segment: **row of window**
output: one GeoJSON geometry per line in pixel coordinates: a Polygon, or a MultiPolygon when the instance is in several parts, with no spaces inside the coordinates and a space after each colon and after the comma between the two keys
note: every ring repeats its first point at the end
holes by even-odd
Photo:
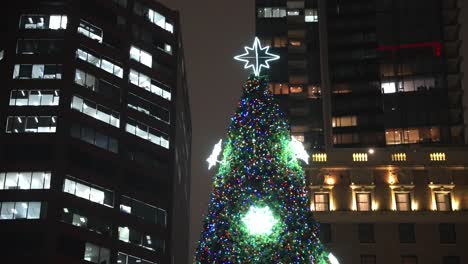
{"type": "Polygon", "coordinates": [[[168,21],[167,21],[166,17],[152,9],[149,8],[145,6],[141,3],[137,1],[134,5],[134,13],[138,15],[142,16],[146,18],[152,23],[169,32],[172,33],[174,32],[174,25],[168,21]]]}
{"type": "Polygon", "coordinates": [[[149,53],[138,48],[134,46],[131,46],[130,51],[130,59],[132,59],[142,64],[151,68],[152,66],[152,55],[149,53]]]}
{"type": "MultiPolygon", "coordinates": [[[[412,203],[412,197],[410,192],[394,192],[395,207],[396,211],[410,211],[414,210],[412,203]]],[[[438,211],[452,211],[452,200],[450,192],[434,192],[435,209],[438,211]]],[[[355,207],[357,211],[369,211],[373,210],[372,205],[372,194],[369,192],[356,192],[354,197],[355,201],[355,207]]],[[[323,192],[318,192],[313,194],[313,199],[314,203],[313,208],[314,211],[331,211],[330,200],[330,194],[323,192]]]]}
{"type": "Polygon", "coordinates": [[[118,258],[117,263],[120,264],[134,264],[138,263],[145,264],[156,264],[156,263],[140,258],[133,256],[120,252],[118,252],[118,258]]]}
{"type": "Polygon", "coordinates": [[[424,91],[434,89],[436,86],[436,82],[434,78],[411,77],[404,77],[404,81],[386,82],[382,82],[381,87],[382,93],[387,94],[399,92],[405,92],[424,91]]]}
{"type": "Polygon", "coordinates": [[[9,103],[10,106],[55,106],[59,105],[59,90],[12,90],[10,94],[10,98],[9,103]]]}
{"type": "Polygon", "coordinates": [[[170,89],[166,86],[154,80],[147,76],[132,69],[131,68],[129,75],[129,81],[133,84],[150,92],[170,101],[171,99],[171,94],[170,89]]]}
{"type": "Polygon", "coordinates": [[[295,16],[304,15],[305,22],[317,22],[318,20],[318,13],[317,9],[305,9],[302,13],[302,9],[288,9],[288,10],[284,7],[264,7],[262,8],[258,8],[257,11],[257,17],[260,18],[282,18],[288,16],[295,16]]]}
{"type": "Polygon", "coordinates": [[[168,124],[170,123],[170,112],[165,108],[153,103],[150,101],[136,95],[132,93],[129,93],[128,96],[127,101],[127,105],[128,107],[136,110],[154,118],[158,120],[160,120],[168,124]]]}
{"type": "Polygon", "coordinates": [[[118,153],[118,141],[114,138],[103,134],[97,131],[93,128],[88,127],[77,124],[72,124],[71,131],[70,133],[73,138],[79,139],[83,141],[93,145],[97,147],[114,153],[118,153]]]}
{"type": "Polygon", "coordinates": [[[81,86],[91,90],[102,95],[107,98],[118,100],[120,101],[120,89],[119,87],[108,82],[104,80],[97,78],[91,74],[78,69],[76,69],[75,74],[75,83],[81,86]]]}
{"type": "Polygon", "coordinates": [[[149,141],[164,148],[169,149],[169,139],[168,135],[148,125],[130,118],[129,117],[125,128],[128,133],[132,134],[149,141]]]}
{"type": "Polygon", "coordinates": [[[143,234],[132,228],[119,226],[118,231],[119,240],[139,246],[151,250],[158,250],[165,251],[165,245],[164,241],[158,238],[153,235],[147,234],[143,234]]]}
{"type": "Polygon", "coordinates": [[[45,65],[43,64],[33,64],[35,65],[27,64],[17,64],[14,66],[13,79],[62,79],[62,65],[50,64],[45,65]]]}
{"type": "Polygon", "coordinates": [[[385,133],[386,143],[387,145],[410,144],[416,143],[439,142],[440,140],[440,131],[439,127],[420,127],[416,128],[401,128],[387,129],[385,133]]]}
{"type": "Polygon", "coordinates": [[[34,201],[18,201],[10,202],[6,201],[4,202],[0,202],[0,220],[4,220],[27,219],[40,219],[43,214],[40,213],[46,211],[41,208],[42,203],[34,201]]]}
{"type": "Polygon", "coordinates": [[[102,69],[107,72],[112,74],[120,78],[123,78],[123,68],[105,59],[101,58],[100,57],[89,52],[87,52],[81,49],[77,49],[76,54],[77,58],[78,58],[91,64],[97,67],[102,69]]]}
{"type": "Polygon", "coordinates": [[[357,126],[357,117],[355,116],[341,116],[337,117],[333,117],[332,120],[332,127],[344,127],[357,126]]]}
{"type": "Polygon", "coordinates": [[[115,127],[120,127],[120,114],[117,112],[94,102],[76,95],[72,96],[71,108],[80,112],[103,122],[111,125],[115,127]]]}
{"type": "Polygon", "coordinates": [[[17,41],[17,48],[16,50],[17,54],[26,55],[57,55],[62,53],[63,49],[63,40],[53,39],[21,39],[17,41]]]}
{"type": "Polygon", "coordinates": [[[50,189],[50,183],[51,173],[49,172],[35,171],[33,172],[0,172],[0,190],[14,190],[21,189],[19,190],[42,189],[50,189]]]}
{"type": "Polygon", "coordinates": [[[99,234],[109,236],[111,232],[111,225],[106,223],[97,217],[92,215],[86,215],[76,209],[68,208],[63,208],[61,220],[66,223],[95,232],[99,234]]]}
{"type": "Polygon", "coordinates": [[[7,119],[6,133],[55,133],[57,124],[56,123],[57,116],[9,116],[7,119]]]}
{"type": "Polygon", "coordinates": [[[97,41],[100,43],[102,43],[103,39],[103,30],[98,27],[90,23],[83,20],[81,20],[78,27],[77,32],[89,38],[97,41]]]}
{"type": "MultiPolygon", "coordinates": [[[[63,190],[65,192],[84,199],[109,207],[114,207],[114,193],[111,191],[96,185],[68,176],[65,180],[63,190]]],[[[121,197],[120,211],[124,213],[130,214],[149,222],[166,226],[167,222],[167,214],[165,210],[126,196],[121,197]]],[[[81,215],[67,208],[65,213],[81,215]]]]}
{"type": "Polygon", "coordinates": [[[22,15],[20,19],[20,29],[49,29],[53,30],[66,29],[68,20],[66,15],[45,15],[34,14],[30,15],[22,15]]]}
{"type": "MultiPolygon", "coordinates": [[[[438,225],[439,236],[439,240],[441,244],[455,244],[457,239],[456,236],[456,229],[455,224],[447,223],[442,223],[438,225]]],[[[400,223],[398,225],[399,243],[416,243],[416,237],[415,224],[411,223],[400,223]]],[[[374,224],[366,223],[362,223],[357,225],[358,239],[360,243],[375,243],[374,224]]],[[[332,231],[331,224],[325,223],[320,223],[320,240],[325,243],[332,243],[332,231]]]]}

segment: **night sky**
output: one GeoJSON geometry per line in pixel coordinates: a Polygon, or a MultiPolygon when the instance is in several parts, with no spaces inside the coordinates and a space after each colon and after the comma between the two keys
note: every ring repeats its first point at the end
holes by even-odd
{"type": "Polygon", "coordinates": [[[256,3],[252,0],[158,0],[172,9],[179,10],[181,14],[183,39],[191,108],[192,126],[193,131],[192,144],[191,230],[191,241],[193,250],[200,235],[203,216],[206,211],[211,190],[211,180],[218,167],[213,168],[208,172],[206,160],[214,146],[220,138],[225,138],[230,118],[241,95],[242,85],[248,76],[248,72],[243,70],[243,64],[233,60],[233,56],[243,53],[243,47],[253,42],[255,26],[254,7],[256,3]]]}

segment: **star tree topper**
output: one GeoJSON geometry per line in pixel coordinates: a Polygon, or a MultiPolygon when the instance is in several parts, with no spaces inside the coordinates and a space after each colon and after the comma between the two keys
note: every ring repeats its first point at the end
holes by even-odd
{"type": "Polygon", "coordinates": [[[259,39],[256,36],[254,43],[252,47],[244,47],[245,53],[234,57],[234,59],[243,62],[245,62],[244,69],[252,68],[253,72],[254,72],[255,76],[259,76],[262,68],[266,68],[266,69],[270,68],[269,63],[270,61],[279,60],[280,56],[273,54],[269,53],[269,46],[262,47],[259,39]]]}

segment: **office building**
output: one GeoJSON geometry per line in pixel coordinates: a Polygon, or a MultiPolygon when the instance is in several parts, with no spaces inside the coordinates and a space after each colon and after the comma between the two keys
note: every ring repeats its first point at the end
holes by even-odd
{"type": "Polygon", "coordinates": [[[0,43],[0,128],[0,225],[2,263],[186,263],[188,251],[188,240],[191,128],[179,14],[152,0],[69,0],[47,1],[19,0],[4,6],[1,21],[5,28],[0,43]]]}

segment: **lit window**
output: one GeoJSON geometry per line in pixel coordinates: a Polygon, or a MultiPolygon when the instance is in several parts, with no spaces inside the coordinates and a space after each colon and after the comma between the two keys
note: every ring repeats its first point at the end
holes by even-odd
{"type": "Polygon", "coordinates": [[[6,132],[9,133],[56,133],[56,121],[57,117],[53,116],[9,116],[7,119],[7,123],[6,132]]]}
{"type": "Polygon", "coordinates": [[[140,5],[142,4],[138,3],[134,5],[134,10],[137,14],[142,15],[144,15],[150,22],[171,33],[175,32],[174,31],[174,25],[166,20],[166,17],[152,9],[145,7],[144,7],[140,5]]]}
{"type": "Polygon", "coordinates": [[[371,194],[369,193],[356,193],[356,207],[358,211],[370,211],[371,209],[371,194]]]}
{"type": "Polygon", "coordinates": [[[137,121],[130,118],[129,118],[127,123],[126,126],[126,130],[127,132],[149,141],[153,143],[163,147],[164,148],[169,149],[169,137],[164,133],[158,130],[147,125],[137,121]]]}
{"type": "Polygon", "coordinates": [[[139,62],[151,68],[152,66],[152,55],[140,49],[133,46],[131,46],[130,53],[130,58],[139,62]]]}
{"type": "Polygon", "coordinates": [[[300,14],[299,10],[288,10],[287,13],[288,16],[299,16],[300,14]]]}
{"type": "Polygon", "coordinates": [[[120,100],[120,91],[119,87],[101,79],[97,79],[94,75],[87,73],[76,68],[75,75],[75,83],[83,87],[87,88],[104,96],[104,97],[116,100],[120,100]]]}
{"type": "Polygon", "coordinates": [[[24,64],[18,65],[18,64],[14,66],[13,79],[61,79],[62,75],[62,65],[48,65],[40,64],[30,65],[24,64]]]}
{"type": "Polygon", "coordinates": [[[120,264],[132,264],[136,263],[151,264],[156,264],[156,263],[143,259],[136,257],[120,252],[118,252],[118,258],[117,263],[120,264]]]}
{"type": "Polygon", "coordinates": [[[50,180],[51,176],[50,172],[0,172],[0,190],[20,189],[24,190],[37,189],[50,189],[50,180]]]}
{"type": "Polygon", "coordinates": [[[120,117],[119,113],[101,105],[96,104],[96,103],[86,99],[84,99],[78,96],[74,95],[72,98],[71,108],[96,119],[116,127],[120,127],[120,117]]]}
{"type": "Polygon", "coordinates": [[[10,94],[10,98],[9,105],[12,106],[55,106],[59,105],[59,90],[12,90],[10,94]]]}
{"type": "Polygon", "coordinates": [[[53,30],[66,29],[68,20],[66,15],[22,15],[20,21],[20,28],[25,29],[51,29],[53,30]]]}
{"type": "Polygon", "coordinates": [[[133,84],[150,92],[170,101],[171,99],[171,95],[170,88],[152,79],[147,76],[132,69],[131,68],[129,75],[129,81],[133,84]]]}
{"type": "Polygon", "coordinates": [[[385,94],[392,93],[396,93],[396,87],[395,82],[383,82],[381,86],[382,88],[383,93],[385,94]]]}
{"type": "Polygon", "coordinates": [[[123,71],[122,67],[118,66],[115,64],[107,60],[96,57],[98,56],[93,55],[90,53],[80,49],[79,48],[76,52],[77,59],[78,58],[91,64],[99,68],[103,69],[103,70],[120,78],[123,78],[123,71]]]}
{"type": "Polygon", "coordinates": [[[96,40],[100,43],[102,43],[103,39],[103,33],[102,29],[98,28],[97,26],[93,25],[90,23],[83,20],[81,20],[78,29],[78,33],[79,33],[91,39],[96,40]]]}
{"type": "Polygon", "coordinates": [[[41,202],[25,201],[18,201],[14,202],[0,202],[1,209],[0,210],[0,220],[5,220],[26,219],[38,219],[42,217],[41,210],[41,202]]]}
{"type": "Polygon", "coordinates": [[[411,209],[411,197],[410,193],[395,193],[395,195],[396,207],[398,211],[410,211],[411,209]]]}
{"type": "Polygon", "coordinates": [[[257,17],[260,18],[279,18],[286,17],[287,14],[286,9],[287,8],[281,7],[265,7],[263,8],[259,8],[257,11],[257,17]]]}
{"type": "Polygon", "coordinates": [[[166,226],[166,220],[167,214],[165,210],[151,205],[143,202],[126,196],[122,196],[120,208],[121,212],[131,214],[150,222],[155,223],[166,226]]]}
{"type": "Polygon", "coordinates": [[[100,264],[110,264],[110,253],[109,249],[102,247],[100,247],[94,244],[86,242],[85,246],[85,250],[83,259],[90,262],[100,264]]]}
{"type": "Polygon", "coordinates": [[[329,194],[327,193],[315,193],[314,195],[314,199],[315,211],[329,211],[329,194]]]}
{"type": "Polygon", "coordinates": [[[344,127],[357,126],[357,117],[355,116],[342,116],[338,117],[333,117],[332,120],[332,127],[344,127]]]}
{"type": "Polygon", "coordinates": [[[118,229],[118,236],[120,240],[124,242],[133,244],[153,251],[158,250],[164,251],[165,247],[165,244],[163,240],[157,238],[153,235],[147,234],[143,234],[139,232],[132,228],[126,227],[121,227],[121,225],[118,229]]]}
{"type": "Polygon", "coordinates": [[[450,211],[452,210],[451,201],[451,194],[449,193],[445,193],[435,192],[435,197],[436,207],[438,211],[450,211]]]}
{"type": "Polygon", "coordinates": [[[93,145],[102,149],[104,149],[114,153],[118,153],[118,141],[114,138],[103,134],[98,132],[93,128],[88,127],[76,124],[73,124],[71,128],[71,136],[93,145]]]}
{"type": "Polygon", "coordinates": [[[318,13],[317,9],[306,9],[305,12],[305,22],[318,22],[318,13]]]}
{"type": "Polygon", "coordinates": [[[91,184],[84,182],[79,182],[75,179],[67,178],[64,183],[63,191],[84,199],[100,204],[110,207],[113,207],[113,192],[91,184]]]}
{"type": "Polygon", "coordinates": [[[440,142],[440,131],[439,127],[420,127],[418,128],[401,128],[387,129],[385,134],[386,136],[386,145],[411,144],[417,143],[436,142],[440,142]]]}

